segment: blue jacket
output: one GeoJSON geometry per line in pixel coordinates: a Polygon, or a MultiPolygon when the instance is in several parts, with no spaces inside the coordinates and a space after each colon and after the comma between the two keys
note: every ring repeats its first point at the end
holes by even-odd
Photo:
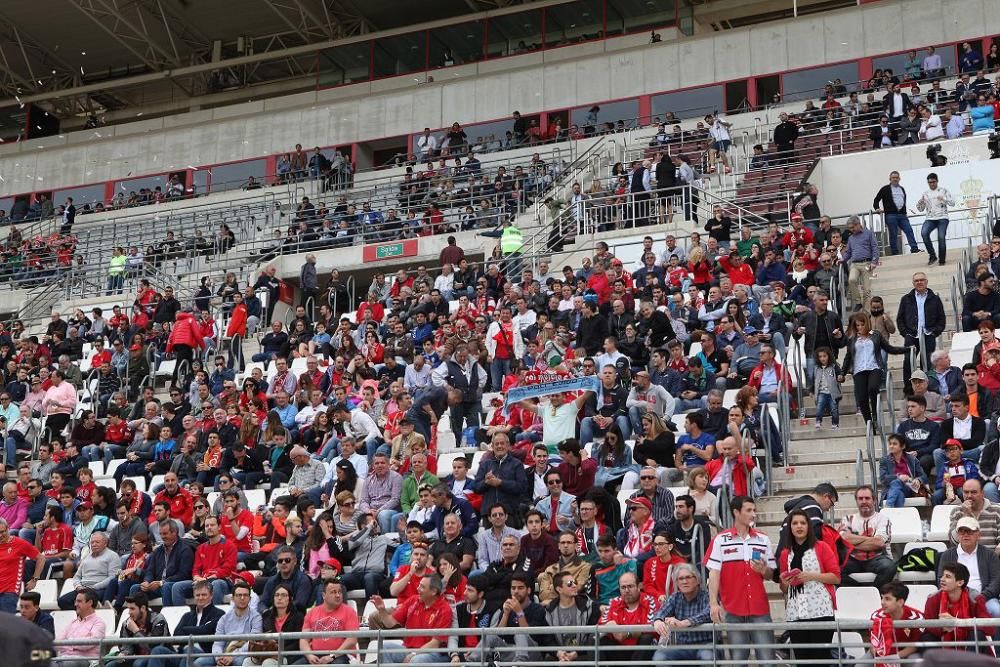
{"type": "MultiPolygon", "coordinates": [[[[879,486],[886,490],[896,478],[895,469],[895,463],[892,459],[892,455],[887,455],[881,459],[879,470],[879,486]]],[[[928,480],[926,475],[916,456],[912,454],[904,454],[903,460],[906,462],[908,469],[908,475],[912,478],[919,479],[922,483],[927,484],[928,480]]]]}
{"type": "Polygon", "coordinates": [[[969,110],[972,121],[972,130],[974,133],[978,131],[994,129],[994,111],[991,105],[988,104],[984,105],[972,107],[969,110]]]}
{"type": "MultiPolygon", "coordinates": [[[[961,463],[964,469],[964,476],[966,480],[971,478],[980,479],[978,468],[975,463],[962,459],[961,463]]],[[[939,467],[935,487],[935,489],[944,489],[944,475],[947,468],[946,464],[939,467]]]]}
{"type": "Polygon", "coordinates": [[[450,514],[457,514],[462,522],[462,529],[461,534],[466,537],[474,538],[479,531],[480,520],[475,510],[467,499],[451,494],[452,506],[449,510],[441,507],[435,507],[429,519],[422,524],[425,532],[436,530],[439,538],[443,536],[443,523],[446,516],[450,514]]]}
{"type": "Polygon", "coordinates": [[[756,273],[756,280],[758,285],[768,285],[772,282],[777,281],[784,283],[787,277],[787,273],[782,262],[775,262],[766,267],[762,262],[756,273]]]}
{"type": "Polygon", "coordinates": [[[501,503],[511,512],[515,510],[521,502],[530,499],[530,492],[523,464],[513,456],[508,454],[501,463],[491,455],[480,462],[473,488],[475,492],[483,495],[481,507],[488,508],[497,503],[501,503]],[[501,482],[499,486],[487,485],[485,481],[486,476],[491,471],[501,482]]]}
{"type": "Polygon", "coordinates": [[[280,573],[276,573],[267,580],[262,593],[259,599],[258,610],[262,613],[272,605],[274,591],[279,583],[285,583],[291,588],[294,606],[303,612],[309,609],[313,602],[313,582],[303,571],[297,569],[293,573],[291,579],[286,580],[281,577],[280,573]]]}

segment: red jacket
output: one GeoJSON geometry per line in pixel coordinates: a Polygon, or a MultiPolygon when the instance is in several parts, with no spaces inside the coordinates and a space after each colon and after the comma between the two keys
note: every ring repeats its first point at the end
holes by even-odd
{"type": "Polygon", "coordinates": [[[183,312],[178,314],[177,319],[171,331],[167,344],[166,350],[169,354],[178,345],[186,345],[199,350],[203,348],[204,342],[201,334],[200,327],[191,313],[183,312]]]}
{"type": "Polygon", "coordinates": [[[197,547],[192,574],[197,576],[230,580],[236,571],[237,563],[237,551],[235,543],[222,539],[216,545],[209,542],[203,543],[197,547]]]}
{"type": "Polygon", "coordinates": [[[747,262],[743,262],[737,267],[731,264],[729,257],[724,256],[719,259],[719,264],[729,277],[733,284],[751,285],[755,285],[755,277],[753,271],[747,262]]]}
{"type": "Polygon", "coordinates": [[[238,335],[243,338],[246,338],[247,309],[245,303],[240,303],[233,308],[228,326],[226,332],[226,337],[232,338],[233,336],[238,335]]]}
{"type": "Polygon", "coordinates": [[[611,292],[611,285],[608,277],[606,273],[596,274],[591,275],[587,282],[587,287],[593,290],[597,294],[599,303],[604,304],[608,302],[611,292]]]}
{"type": "MultiPolygon", "coordinates": [[[[748,380],[748,385],[755,388],[760,392],[764,369],[763,363],[760,363],[752,370],[748,380]]],[[[782,380],[782,366],[775,360],[774,367],[779,384],[783,384],[788,392],[791,393],[792,387],[790,376],[786,374],[782,380]]]]}
{"type": "MultiPolygon", "coordinates": [[[[733,496],[749,496],[747,473],[755,467],[755,461],[753,457],[747,457],[741,454],[737,455],[736,462],[732,471],[732,490],[733,496]],[[744,463],[746,467],[744,471],[744,463]]],[[[710,481],[714,479],[716,475],[721,469],[724,461],[721,457],[706,462],[705,467],[710,481]]]]}
{"type": "Polygon", "coordinates": [[[164,501],[170,503],[170,517],[181,521],[185,526],[189,526],[192,520],[194,507],[193,506],[194,501],[189,492],[183,488],[179,488],[176,494],[172,496],[168,494],[166,489],[161,490],[155,497],[153,503],[164,501]]]}

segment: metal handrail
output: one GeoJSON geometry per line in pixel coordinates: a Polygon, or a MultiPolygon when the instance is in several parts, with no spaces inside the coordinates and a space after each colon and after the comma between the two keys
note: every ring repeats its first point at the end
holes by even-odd
{"type": "Polygon", "coordinates": [[[856,454],[855,469],[856,487],[860,487],[865,484],[864,463],[864,454],[862,450],[858,449],[856,454]]]}
{"type": "Polygon", "coordinates": [[[871,420],[865,421],[866,437],[866,445],[870,472],[872,477],[873,483],[877,480],[877,473],[875,461],[874,432],[874,427],[871,420]]]}
{"type": "MultiPolygon", "coordinates": [[[[884,458],[888,453],[887,438],[887,428],[891,430],[895,424],[887,425],[883,423],[878,426],[878,434],[880,438],[882,447],[882,455],[884,458]]],[[[881,418],[883,415],[882,393],[880,392],[876,399],[876,409],[873,418],[881,418]]]]}
{"type": "MultiPolygon", "coordinates": [[[[225,652],[213,651],[201,654],[199,644],[212,644],[224,637],[226,645],[264,639],[276,641],[277,647],[271,651],[257,652],[239,649],[239,655],[260,656],[277,653],[278,664],[285,664],[284,658],[303,654],[300,650],[284,651],[286,641],[296,645],[298,639],[355,639],[368,642],[367,649],[355,648],[323,651],[331,656],[374,652],[375,664],[380,667],[384,655],[401,652],[411,654],[441,654],[445,661],[440,666],[450,665],[449,653],[462,650],[457,647],[403,648],[398,644],[407,637],[426,636],[426,630],[382,630],[366,629],[350,632],[287,632],[170,637],[104,637],[97,640],[87,639],[58,640],[54,643],[57,650],[67,647],[95,647],[99,657],[94,658],[101,666],[111,659],[129,659],[108,654],[113,647],[169,645],[181,648],[175,657],[221,655],[225,652]]],[[[609,646],[600,640],[611,633],[629,633],[638,636],[652,633],[651,625],[536,626],[528,628],[491,627],[477,628],[452,627],[445,632],[454,638],[477,637],[479,646],[485,646],[486,637],[503,638],[498,642],[490,642],[490,651],[507,664],[524,646],[524,642],[515,640],[518,635],[528,640],[529,652],[592,649],[592,657],[581,657],[573,662],[585,665],[617,665],[615,658],[620,651],[634,651],[634,646],[609,646]],[[593,645],[562,645],[556,635],[593,637],[593,645]]],[[[871,629],[871,620],[840,620],[830,621],[769,622],[747,623],[711,623],[670,629],[671,636],[688,633],[712,633],[711,643],[682,643],[684,647],[712,649],[711,661],[698,662],[706,667],[733,664],[722,655],[722,649],[734,649],[815,647],[815,644],[797,643],[759,642],[756,637],[749,643],[731,641],[735,632],[755,632],[782,633],[790,629],[810,631],[823,630],[840,634],[844,631],[865,632],[871,629]],[[730,641],[721,642],[721,633],[726,633],[730,641]]],[[[975,628],[991,632],[996,620],[987,618],[949,619],[895,621],[895,628],[936,629],[975,628]]],[[[909,646],[925,648],[960,647],[978,649],[982,641],[986,648],[990,642],[978,632],[969,632],[969,640],[924,642],[921,633],[914,633],[917,641],[898,643],[897,649],[909,646]]],[[[627,664],[653,665],[651,658],[657,646],[647,646],[650,658],[627,664]]],[[[886,660],[868,657],[861,660],[850,660],[849,664],[872,664],[886,660]]],[[[843,636],[837,646],[865,647],[869,645],[862,639],[860,645],[843,642],[843,636]]],[[[800,659],[781,660],[789,664],[807,664],[812,661],[800,659]]],[[[891,662],[908,663],[893,656],[891,662]]],[[[914,656],[911,663],[915,665],[921,656],[914,656]]]]}

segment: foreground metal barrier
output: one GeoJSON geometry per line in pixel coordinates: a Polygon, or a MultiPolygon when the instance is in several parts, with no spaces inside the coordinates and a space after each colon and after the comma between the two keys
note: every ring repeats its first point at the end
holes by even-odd
{"type": "MultiPolygon", "coordinates": [[[[528,667],[553,664],[556,651],[576,652],[575,664],[610,667],[622,665],[698,665],[703,667],[783,664],[851,667],[888,662],[867,653],[871,643],[864,638],[872,628],[871,620],[847,620],[841,621],[743,624],[715,624],[671,629],[667,639],[662,641],[651,626],[592,626],[471,629],[453,627],[446,632],[450,641],[446,647],[403,649],[402,640],[436,633],[426,630],[361,630],[354,632],[292,633],[185,637],[106,639],[96,643],[100,656],[93,663],[102,666],[114,662],[124,666],[150,656],[111,656],[112,647],[174,645],[174,660],[227,656],[234,658],[231,664],[240,665],[247,657],[256,656],[258,663],[269,657],[280,665],[295,663],[306,652],[282,650],[285,641],[322,638],[356,639],[361,648],[317,652],[324,656],[348,656],[377,666],[410,662],[443,667],[453,664],[450,654],[462,653],[456,664],[490,666],[513,665],[528,667]],[[790,631],[823,631],[830,634],[831,642],[822,644],[795,644],[781,639],[790,631]],[[653,660],[654,651],[681,648],[707,650],[705,658],[653,660]],[[727,641],[731,632],[771,632],[777,637],[769,642],[734,643],[727,641]],[[752,660],[731,657],[731,651],[777,651],[778,660],[752,660]],[[814,648],[829,646],[830,657],[807,659],[793,657],[796,648],[814,648]],[[240,643],[251,640],[277,640],[277,648],[254,652],[242,648],[240,643]],[[640,638],[639,646],[618,646],[611,634],[629,633],[640,638]],[[712,632],[712,642],[685,644],[684,634],[712,632]],[[217,641],[233,650],[202,653],[198,644],[217,641]],[[463,637],[474,636],[485,650],[464,647],[463,637]],[[565,642],[561,638],[570,636],[577,639],[565,642]]],[[[914,642],[896,644],[896,650],[909,647],[990,652],[991,643],[984,635],[993,632],[994,619],[948,620],[896,622],[895,628],[968,628],[966,640],[949,642],[925,641],[927,635],[916,633],[914,642]]],[[[56,642],[57,653],[65,647],[93,647],[95,643],[76,640],[56,642]]],[[[892,664],[917,664],[921,658],[917,655],[902,659],[891,657],[892,664]]],[[[964,653],[955,653],[955,663],[961,665],[964,653]]]]}

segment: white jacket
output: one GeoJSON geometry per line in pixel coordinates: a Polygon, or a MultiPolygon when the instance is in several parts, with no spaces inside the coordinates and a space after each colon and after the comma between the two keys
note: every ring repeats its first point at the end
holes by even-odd
{"type": "Polygon", "coordinates": [[[947,189],[943,187],[939,187],[934,190],[928,189],[917,202],[917,209],[925,213],[927,219],[936,220],[943,219],[948,220],[948,207],[956,205],[953,197],[947,189]]]}

